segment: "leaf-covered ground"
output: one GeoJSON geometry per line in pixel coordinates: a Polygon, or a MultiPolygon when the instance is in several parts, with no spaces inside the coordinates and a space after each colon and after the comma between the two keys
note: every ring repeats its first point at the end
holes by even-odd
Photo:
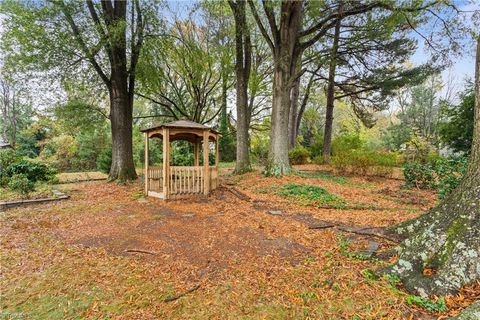
{"type": "MultiPolygon", "coordinates": [[[[374,240],[380,244],[379,255],[394,245],[388,240],[343,232],[337,228],[314,228],[319,225],[331,223],[337,225],[361,227],[382,227],[414,217],[435,204],[436,198],[432,192],[401,190],[402,180],[336,176],[329,172],[304,167],[300,173],[280,179],[267,178],[256,172],[238,176],[224,176],[223,186],[208,197],[166,202],[151,198],[143,199],[141,182],[126,186],[100,181],[64,185],[62,189],[72,197],[67,201],[15,209],[1,213],[1,306],[0,319],[107,319],[403,319],[425,317],[435,318],[446,314],[435,300],[423,304],[433,310],[427,313],[416,300],[397,288],[393,278],[376,278],[371,271],[385,263],[375,258],[367,259],[362,253],[374,240]]],[[[478,286],[464,289],[458,297],[446,299],[445,306],[454,313],[469,304],[478,290],[478,286]]]]}

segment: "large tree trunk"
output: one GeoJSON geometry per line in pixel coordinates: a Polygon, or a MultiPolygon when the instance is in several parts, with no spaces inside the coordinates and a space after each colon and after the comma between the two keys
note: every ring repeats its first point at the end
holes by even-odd
{"type": "Polygon", "coordinates": [[[110,115],[112,138],[112,163],[109,175],[109,180],[116,180],[120,182],[136,179],[137,176],[133,159],[132,131],[133,121],[133,97],[135,78],[134,66],[131,67],[130,74],[127,70],[126,27],[125,23],[127,8],[127,2],[116,1],[114,8],[105,3],[103,5],[104,11],[104,15],[112,19],[110,25],[118,27],[119,24],[123,29],[115,36],[117,37],[111,45],[110,51],[111,67],[111,71],[109,92],[110,98],[110,115]]]}
{"type": "Polygon", "coordinates": [[[480,39],[477,39],[476,80],[476,95],[474,125],[474,135],[468,169],[462,181],[449,197],[438,206],[416,219],[395,226],[393,230],[406,238],[400,246],[400,253],[399,260],[386,271],[399,275],[407,289],[422,295],[451,293],[463,286],[476,280],[480,279],[480,82],[479,78],[480,68],[480,39]],[[433,269],[433,275],[424,275],[424,268],[433,269]]]}
{"type": "Polygon", "coordinates": [[[290,173],[291,169],[288,156],[289,136],[289,118],[291,103],[291,90],[296,79],[296,73],[299,60],[301,57],[301,49],[298,44],[299,38],[299,33],[303,16],[303,1],[283,1],[281,7],[281,13],[280,26],[278,30],[278,36],[275,37],[275,43],[273,53],[274,58],[272,112],[272,123],[269,159],[269,162],[265,171],[267,175],[279,176],[290,173]]]}
{"type": "Polygon", "coordinates": [[[248,96],[248,87],[251,65],[251,45],[249,33],[247,29],[246,12],[245,8],[246,2],[241,0],[236,2],[228,1],[234,15],[236,33],[235,37],[236,41],[236,62],[235,66],[236,76],[236,98],[237,120],[237,130],[236,132],[237,144],[235,173],[242,173],[251,170],[249,154],[249,123],[248,96]]]}
{"type": "Polygon", "coordinates": [[[110,97],[111,109],[110,113],[112,140],[112,163],[109,175],[109,180],[117,180],[120,182],[124,182],[128,180],[132,180],[137,177],[133,160],[132,133],[133,110],[131,100],[126,89],[127,84],[126,80],[117,82],[112,75],[112,88],[110,91],[110,97]]]}
{"type": "Polygon", "coordinates": [[[269,162],[267,169],[267,174],[279,176],[290,172],[290,167],[288,155],[288,128],[290,104],[290,90],[286,90],[288,87],[289,73],[276,66],[274,71],[273,92],[271,131],[269,162]]]}
{"type": "Polygon", "coordinates": [[[102,39],[101,44],[108,59],[110,72],[104,72],[107,65],[96,60],[100,49],[99,44],[95,44],[95,48],[87,46],[92,35],[83,31],[84,27],[80,27],[77,22],[86,23],[83,19],[74,18],[71,11],[63,1],[55,2],[64,15],[75,40],[93,69],[108,88],[110,101],[110,115],[112,139],[112,165],[110,169],[109,180],[117,180],[121,182],[137,178],[133,159],[132,142],[133,97],[135,86],[136,68],[143,42],[145,25],[139,1],[131,1],[130,46],[127,51],[127,10],[128,2],[117,0],[105,0],[100,2],[101,12],[93,1],[85,1],[85,3],[98,36],[102,39]],[[130,62],[127,64],[127,52],[130,54],[130,62]]]}
{"type": "MultiPolygon", "coordinates": [[[[327,89],[327,96],[326,113],[324,133],[324,140],[322,154],[324,163],[330,163],[333,124],[333,117],[335,94],[335,76],[337,61],[338,46],[340,34],[341,24],[341,19],[338,19],[335,26],[334,36],[331,53],[330,59],[328,84],[327,89]]],[[[342,10],[341,4],[339,7],[339,14],[342,10]]]]}

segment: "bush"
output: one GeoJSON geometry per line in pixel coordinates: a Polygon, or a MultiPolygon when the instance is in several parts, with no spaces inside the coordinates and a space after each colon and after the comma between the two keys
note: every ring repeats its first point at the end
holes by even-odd
{"type": "Polygon", "coordinates": [[[314,139],[314,144],[313,142],[310,146],[306,146],[310,152],[311,156],[311,157],[315,158],[316,157],[321,157],[322,155],[323,149],[323,145],[324,139],[322,135],[316,135],[314,139]]]}
{"type": "Polygon", "coordinates": [[[435,175],[434,168],[431,163],[410,162],[406,162],[403,167],[403,170],[405,181],[407,187],[415,187],[421,189],[432,189],[436,187],[435,179],[435,175]]]}
{"type": "Polygon", "coordinates": [[[20,160],[21,158],[17,155],[13,149],[4,149],[0,150],[0,174],[4,172],[5,172],[6,168],[11,165],[11,164],[20,160]]]}
{"type": "Polygon", "coordinates": [[[269,142],[270,140],[268,135],[264,134],[255,134],[257,135],[252,135],[251,142],[251,153],[252,161],[261,164],[265,165],[268,161],[269,147],[269,142]]]}
{"type": "Polygon", "coordinates": [[[38,181],[48,181],[52,179],[55,175],[56,171],[44,163],[36,162],[24,159],[11,163],[6,169],[4,174],[9,177],[13,177],[15,175],[23,174],[30,181],[34,183],[38,181]]]}
{"type": "Polygon", "coordinates": [[[335,137],[332,141],[332,153],[333,155],[344,154],[350,152],[350,151],[362,148],[363,144],[363,142],[358,134],[344,134],[337,137],[335,137]]]}
{"type": "Polygon", "coordinates": [[[364,175],[368,175],[389,176],[393,171],[393,167],[398,166],[400,161],[399,156],[395,153],[375,151],[373,150],[354,149],[338,153],[331,158],[331,163],[338,172],[345,173],[358,173],[364,175]]]}
{"type": "Polygon", "coordinates": [[[437,177],[438,182],[437,187],[438,195],[440,199],[444,198],[449,194],[457,187],[466,171],[468,164],[468,157],[461,157],[459,158],[440,159],[435,162],[435,170],[437,177]]]}
{"type": "Polygon", "coordinates": [[[21,158],[17,155],[13,149],[3,149],[5,150],[0,150],[0,186],[5,186],[7,185],[9,180],[9,176],[7,173],[7,168],[12,164],[21,160],[21,158]]]}
{"type": "Polygon", "coordinates": [[[422,189],[436,189],[438,193],[439,198],[444,198],[454,190],[460,182],[468,166],[468,157],[447,158],[435,157],[425,163],[415,162],[408,162],[404,164],[404,176],[407,187],[414,187],[422,189]]]}
{"type": "Polygon", "coordinates": [[[97,165],[97,169],[102,172],[108,174],[110,171],[111,166],[112,162],[112,149],[113,148],[109,147],[102,150],[102,151],[97,158],[96,165],[97,165]]]}
{"type": "Polygon", "coordinates": [[[34,186],[34,182],[28,179],[27,175],[25,174],[14,174],[10,179],[8,186],[10,189],[23,195],[27,195],[35,189],[34,186]]]}
{"type": "Polygon", "coordinates": [[[40,158],[45,161],[58,170],[64,171],[68,170],[72,168],[72,164],[77,155],[77,142],[73,136],[67,135],[62,134],[62,135],[51,138],[53,139],[48,139],[39,155],[40,158]]]}
{"type": "Polygon", "coordinates": [[[288,154],[289,155],[289,159],[291,164],[306,164],[308,161],[310,157],[310,153],[305,147],[301,146],[296,146],[296,147],[290,150],[288,154]]]}

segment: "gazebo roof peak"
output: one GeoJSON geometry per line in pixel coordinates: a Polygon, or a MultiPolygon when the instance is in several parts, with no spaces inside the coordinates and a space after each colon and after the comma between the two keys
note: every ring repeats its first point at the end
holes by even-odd
{"type": "Polygon", "coordinates": [[[198,123],[188,120],[179,120],[172,122],[163,124],[156,126],[151,127],[144,129],[141,130],[141,132],[149,132],[149,131],[158,129],[163,128],[174,128],[195,129],[207,129],[215,133],[219,133],[217,131],[203,124],[198,123]]]}

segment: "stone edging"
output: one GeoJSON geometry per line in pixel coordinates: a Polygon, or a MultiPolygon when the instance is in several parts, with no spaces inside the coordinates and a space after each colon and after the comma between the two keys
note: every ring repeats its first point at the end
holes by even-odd
{"type": "Polygon", "coordinates": [[[53,193],[55,197],[54,197],[35,199],[16,200],[10,201],[4,201],[0,202],[0,210],[3,210],[20,206],[43,203],[48,202],[69,199],[70,197],[61,192],[57,190],[52,190],[53,193]]]}

